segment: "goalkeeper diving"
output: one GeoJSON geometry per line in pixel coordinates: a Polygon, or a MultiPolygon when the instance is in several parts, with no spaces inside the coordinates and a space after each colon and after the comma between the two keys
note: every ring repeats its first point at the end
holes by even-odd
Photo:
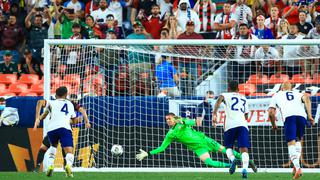
{"type": "MultiPolygon", "coordinates": [[[[212,152],[220,152],[226,155],[226,148],[221,144],[205,135],[203,132],[197,131],[191,127],[195,125],[195,120],[186,118],[182,118],[177,116],[173,113],[168,113],[165,118],[168,125],[169,125],[170,129],[166,135],[165,138],[160,147],[149,152],[143,151],[145,150],[140,149],[140,153],[135,156],[137,160],[141,161],[148,156],[160,153],[164,151],[171,143],[171,142],[176,141],[186,145],[188,149],[193,150],[196,155],[200,158],[200,160],[210,167],[231,167],[231,164],[212,160],[209,153],[212,152]]],[[[241,159],[241,155],[238,151],[233,151],[236,158],[241,159]]],[[[250,161],[250,166],[256,173],[256,167],[252,161],[250,161]]]]}

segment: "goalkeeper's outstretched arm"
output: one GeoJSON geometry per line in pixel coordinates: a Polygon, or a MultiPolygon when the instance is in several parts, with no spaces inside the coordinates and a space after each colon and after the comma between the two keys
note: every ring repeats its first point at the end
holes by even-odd
{"type": "Polygon", "coordinates": [[[170,145],[173,140],[172,138],[168,136],[168,133],[165,138],[160,147],[157,148],[149,152],[143,151],[145,150],[140,149],[140,153],[136,155],[136,159],[140,161],[141,161],[149,155],[152,155],[157,154],[162,152],[170,145]]]}

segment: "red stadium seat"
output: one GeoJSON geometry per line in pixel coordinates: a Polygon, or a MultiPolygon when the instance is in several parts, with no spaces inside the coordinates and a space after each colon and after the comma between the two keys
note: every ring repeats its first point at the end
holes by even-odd
{"type": "Polygon", "coordinates": [[[312,79],[311,81],[310,76],[305,77],[304,74],[297,74],[293,75],[293,76],[291,80],[291,83],[304,83],[302,84],[308,83],[312,83],[312,79]]]}
{"type": "Polygon", "coordinates": [[[19,81],[17,82],[27,84],[29,85],[36,84],[40,83],[39,82],[39,76],[35,74],[22,74],[20,77],[19,81]]]}
{"type": "Polygon", "coordinates": [[[75,86],[79,86],[80,84],[80,75],[76,74],[68,74],[64,76],[63,81],[64,82],[66,82],[70,84],[75,86]]]}
{"type": "Polygon", "coordinates": [[[279,74],[281,75],[277,74],[279,75],[272,75],[268,83],[271,84],[280,84],[284,82],[289,80],[289,76],[285,74],[279,74]]]}
{"type": "Polygon", "coordinates": [[[0,74],[0,83],[7,84],[11,84],[16,83],[17,79],[17,75],[13,74],[0,74]]]}
{"type": "Polygon", "coordinates": [[[20,96],[38,96],[38,94],[33,92],[23,92],[18,95],[20,96]]]}
{"type": "Polygon", "coordinates": [[[8,89],[7,89],[5,84],[0,84],[0,93],[8,92],[8,89]]]}
{"type": "Polygon", "coordinates": [[[16,94],[11,92],[3,92],[5,93],[0,93],[0,96],[16,96],[16,94]]]}
{"type": "Polygon", "coordinates": [[[35,84],[31,86],[30,91],[30,92],[37,93],[39,95],[41,95],[43,93],[44,89],[44,84],[42,83],[38,83],[40,84],[35,84]]]}
{"type": "Polygon", "coordinates": [[[255,92],[256,92],[256,86],[253,84],[239,84],[238,89],[239,87],[239,93],[242,94],[246,95],[246,96],[255,92]]]}
{"type": "Polygon", "coordinates": [[[16,84],[11,84],[8,89],[8,91],[13,93],[18,94],[23,92],[27,92],[29,91],[28,86],[27,84],[21,83],[14,83],[16,84]]]}
{"type": "Polygon", "coordinates": [[[268,83],[268,76],[266,75],[262,75],[260,76],[256,74],[253,74],[252,76],[251,74],[247,82],[249,84],[264,84],[268,83]]]}

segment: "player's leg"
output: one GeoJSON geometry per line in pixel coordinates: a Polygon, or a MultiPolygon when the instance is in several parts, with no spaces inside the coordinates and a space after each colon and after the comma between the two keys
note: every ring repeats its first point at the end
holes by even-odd
{"type": "Polygon", "coordinates": [[[48,132],[48,137],[51,145],[49,149],[48,150],[48,168],[46,174],[48,176],[52,176],[54,168],[54,162],[56,155],[57,147],[59,140],[59,135],[57,130],[53,130],[53,131],[48,132]]]}
{"type": "Polygon", "coordinates": [[[294,165],[294,169],[296,175],[297,171],[299,175],[301,172],[299,160],[299,156],[296,149],[296,145],[297,129],[297,120],[296,116],[289,116],[291,117],[287,117],[284,124],[284,131],[286,140],[288,145],[288,149],[289,155],[291,161],[294,165]]]}
{"type": "Polygon", "coordinates": [[[44,156],[46,152],[50,146],[50,144],[48,136],[45,136],[40,147],[37,155],[36,166],[34,170],[34,172],[39,172],[42,161],[43,163],[44,156]]]}
{"type": "Polygon", "coordinates": [[[60,142],[62,147],[66,154],[65,158],[66,160],[66,164],[65,168],[66,176],[69,177],[73,177],[73,175],[71,169],[74,161],[73,146],[73,139],[71,130],[65,129],[63,127],[61,134],[60,142]]]}
{"type": "MultiPolygon", "coordinates": [[[[208,144],[210,145],[210,152],[220,152],[224,154],[227,154],[227,148],[218,142],[211,138],[207,137],[208,144]]],[[[241,155],[240,153],[236,151],[231,149],[232,152],[235,158],[240,159],[241,159],[241,155]]]]}
{"type": "Polygon", "coordinates": [[[247,128],[242,126],[237,128],[236,127],[238,136],[237,138],[238,142],[238,146],[241,153],[242,165],[242,176],[243,178],[247,178],[247,173],[249,165],[249,160],[250,160],[248,152],[248,148],[250,147],[249,132],[247,128]]]}
{"type": "Polygon", "coordinates": [[[66,165],[66,153],[62,147],[63,162],[63,167],[67,166],[66,165]]]}
{"type": "MultiPolygon", "coordinates": [[[[298,116],[296,117],[297,123],[297,139],[295,145],[296,150],[297,158],[300,164],[300,159],[301,155],[302,147],[300,140],[302,140],[305,132],[305,128],[307,121],[304,117],[298,116]]],[[[299,169],[294,168],[294,178],[296,179],[302,176],[302,172],[301,168],[299,169]]]]}
{"type": "Polygon", "coordinates": [[[229,171],[230,174],[234,174],[238,161],[237,161],[233,152],[233,148],[236,134],[235,127],[224,132],[224,144],[226,148],[226,154],[228,158],[231,162],[231,165],[229,171]]]}
{"type": "Polygon", "coordinates": [[[214,167],[230,167],[230,164],[221,162],[219,161],[215,161],[211,159],[210,154],[209,154],[207,149],[203,148],[198,148],[200,149],[195,150],[196,155],[200,158],[200,160],[206,164],[207,166],[214,167]]]}
{"type": "MultiPolygon", "coordinates": [[[[237,159],[242,160],[242,157],[240,153],[235,150],[229,149],[231,148],[227,149],[227,148],[216,141],[210,138],[209,137],[210,141],[211,145],[212,143],[212,148],[209,150],[212,152],[218,152],[218,151],[222,153],[227,155],[227,152],[227,151],[231,151],[232,152],[228,152],[228,154],[232,154],[233,152],[234,157],[237,159]]],[[[257,172],[257,168],[256,165],[255,165],[253,160],[249,160],[249,165],[255,173],[257,172]]],[[[234,161],[234,158],[232,158],[233,160],[231,161],[234,161]]]]}

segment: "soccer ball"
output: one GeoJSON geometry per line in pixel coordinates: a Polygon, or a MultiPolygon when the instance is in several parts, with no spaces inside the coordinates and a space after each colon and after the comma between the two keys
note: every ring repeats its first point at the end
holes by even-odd
{"type": "Polygon", "coordinates": [[[123,153],[123,147],[120,145],[116,144],[112,146],[111,151],[112,155],[115,156],[121,156],[123,153]]]}

